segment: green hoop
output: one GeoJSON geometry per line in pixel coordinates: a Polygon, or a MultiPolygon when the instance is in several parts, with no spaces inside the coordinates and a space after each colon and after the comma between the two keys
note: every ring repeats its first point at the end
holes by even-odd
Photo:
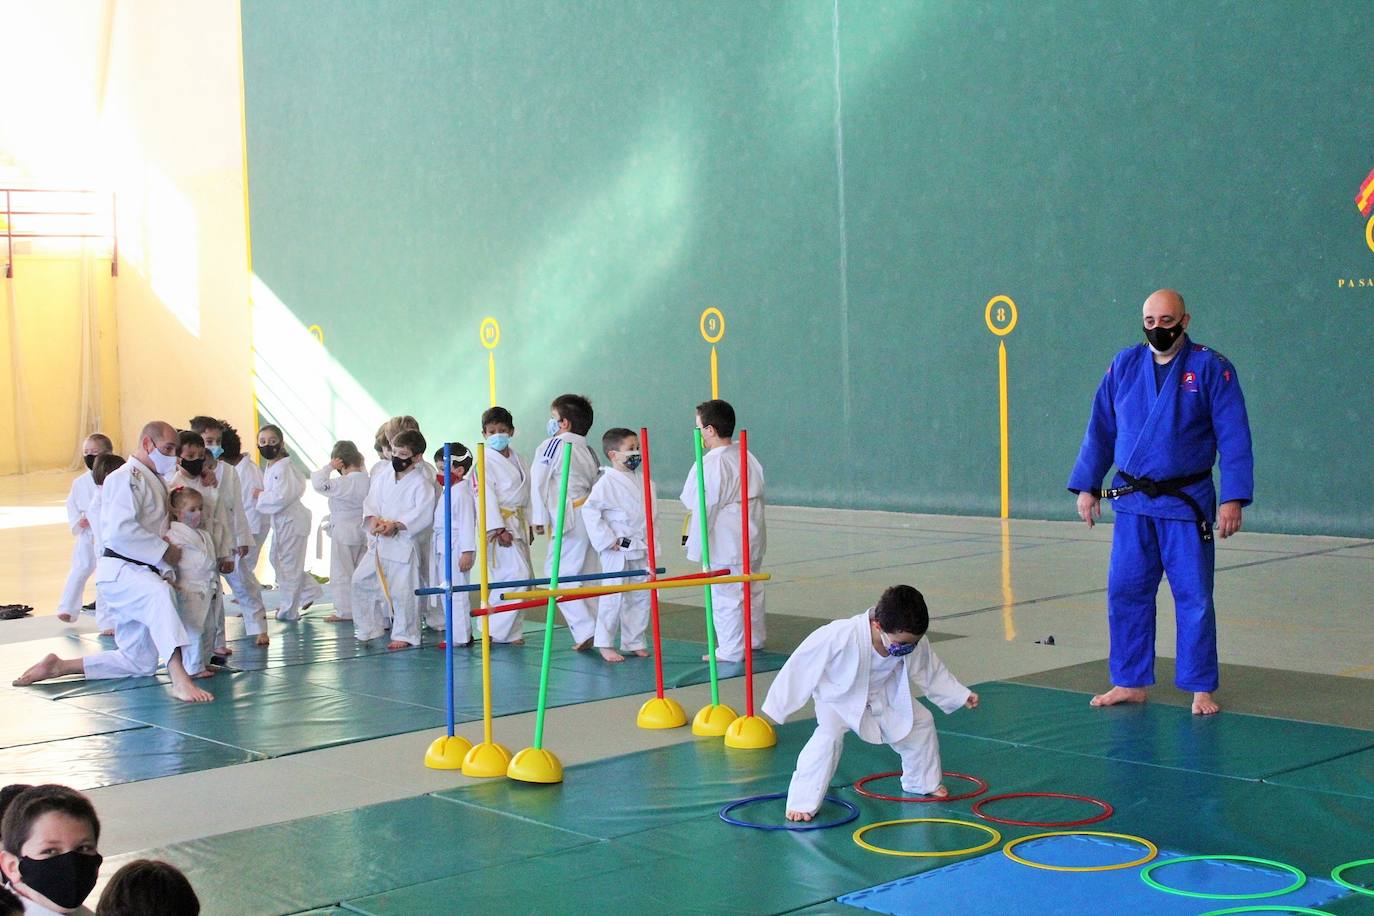
{"type": "Polygon", "coordinates": [[[1334,868],[1331,873],[1331,879],[1345,887],[1365,895],[1374,896],[1374,889],[1364,886],[1354,884],[1343,877],[1343,872],[1356,867],[1374,864],[1374,858],[1358,860],[1345,863],[1334,868]]]}
{"type": "Polygon", "coordinates": [[[1200,916],[1228,916],[1232,914],[1259,912],[1283,912],[1293,914],[1312,914],[1312,916],[1333,916],[1329,912],[1300,906],[1288,906],[1281,904],[1271,904],[1267,905],[1253,905],[1234,907],[1210,911],[1200,916]]]}
{"type": "Polygon", "coordinates": [[[1267,859],[1237,855],[1192,855],[1163,860],[1158,860],[1141,869],[1140,877],[1148,885],[1163,892],[1183,896],[1202,899],[1232,900],[1257,899],[1279,896],[1298,890],[1305,885],[1307,878],[1306,874],[1293,866],[1267,859]],[[1168,887],[1154,880],[1150,873],[1160,867],[1192,861],[1205,861],[1208,860],[1242,861],[1264,865],[1286,871],[1296,876],[1295,882],[1289,886],[1273,891],[1249,894],[1213,894],[1189,891],[1168,887]]]}

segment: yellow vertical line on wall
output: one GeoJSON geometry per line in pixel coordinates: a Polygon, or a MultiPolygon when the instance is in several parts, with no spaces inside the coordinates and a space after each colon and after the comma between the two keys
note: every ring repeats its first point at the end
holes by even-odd
{"type": "Polygon", "coordinates": [[[494,352],[489,351],[489,360],[488,364],[489,376],[489,386],[490,406],[493,407],[497,406],[496,388],[496,372],[494,356],[494,352]]]}
{"type": "Polygon", "coordinates": [[[1003,520],[1009,517],[1009,437],[1007,363],[1007,356],[1004,342],[999,342],[999,396],[1000,418],[1000,471],[1001,505],[1000,516],[1003,520]]]}
{"type": "Polygon", "coordinates": [[[711,388],[711,396],[713,400],[719,399],[718,384],[718,360],[716,347],[713,345],[711,349],[710,356],[711,388]]]}
{"type": "Polygon", "coordinates": [[[250,459],[256,453],[251,445],[256,444],[259,428],[258,399],[256,393],[256,355],[253,328],[253,272],[246,117],[246,65],[243,35],[243,10],[241,1],[238,5],[239,19],[240,103],[243,206],[248,293],[245,304],[247,311],[248,336],[250,348],[249,374],[251,405],[252,443],[245,446],[250,459]]]}
{"type": "Polygon", "coordinates": [[[1001,521],[1001,541],[1003,617],[1004,637],[1006,641],[1013,641],[1016,636],[1016,632],[1014,620],[1014,594],[1012,586],[1011,567],[1011,544],[1009,520],[1004,517],[1001,521]]]}

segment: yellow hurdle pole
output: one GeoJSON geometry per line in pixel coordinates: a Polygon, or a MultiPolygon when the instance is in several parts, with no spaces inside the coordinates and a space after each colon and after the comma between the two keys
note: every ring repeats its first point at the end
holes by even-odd
{"type": "Polygon", "coordinates": [[[678,581],[660,581],[599,586],[505,592],[500,595],[502,601],[525,600],[543,600],[553,597],[601,595],[634,591],[646,591],[675,588],[700,587],[721,584],[763,581],[771,579],[771,573],[753,573],[755,574],[727,576],[678,581]]]}
{"type": "MultiPolygon", "coordinates": [[[[489,588],[490,579],[487,561],[487,501],[485,451],[485,443],[479,443],[476,447],[476,461],[478,473],[479,506],[478,521],[478,560],[480,567],[480,606],[484,609],[488,607],[490,595],[489,588]]],[[[492,700],[490,654],[490,615],[483,615],[482,632],[483,725],[485,744],[493,744],[492,700]]]]}

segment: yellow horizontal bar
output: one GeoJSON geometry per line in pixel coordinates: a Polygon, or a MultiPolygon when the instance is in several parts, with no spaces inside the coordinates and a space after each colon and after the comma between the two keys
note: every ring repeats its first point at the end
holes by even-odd
{"type": "Polygon", "coordinates": [[[577,597],[645,590],[659,590],[675,588],[693,587],[754,581],[763,581],[771,579],[771,573],[755,573],[748,575],[723,576],[712,578],[700,578],[691,580],[627,583],[612,585],[575,587],[551,589],[503,592],[500,600],[510,601],[517,600],[541,600],[553,597],[577,597]]]}

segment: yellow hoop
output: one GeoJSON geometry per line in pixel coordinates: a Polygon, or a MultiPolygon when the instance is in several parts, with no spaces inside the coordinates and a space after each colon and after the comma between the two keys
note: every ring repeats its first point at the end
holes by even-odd
{"type": "Polygon", "coordinates": [[[992,847],[1001,842],[1002,836],[1000,832],[984,824],[944,818],[910,818],[877,822],[861,827],[853,833],[852,838],[856,844],[872,852],[887,855],[907,857],[950,857],[977,853],[992,847]],[[991,838],[983,844],[959,850],[926,852],[893,850],[873,845],[863,839],[863,834],[872,829],[908,823],[944,823],[975,828],[990,834],[991,838]]]}
{"type": "Polygon", "coordinates": [[[1152,842],[1141,837],[1118,833],[1095,831],[1056,831],[1029,835],[1012,840],[1003,849],[1004,854],[1013,861],[1037,869],[1066,872],[1098,872],[1131,868],[1152,861],[1158,854],[1158,849],[1152,842]],[[1016,846],[1027,841],[1056,836],[1095,836],[1117,838],[1135,842],[1145,846],[1148,851],[1145,856],[1130,862],[1101,866],[1077,867],[1048,865],[1031,861],[1017,855],[1011,850],[1016,846]]]}

